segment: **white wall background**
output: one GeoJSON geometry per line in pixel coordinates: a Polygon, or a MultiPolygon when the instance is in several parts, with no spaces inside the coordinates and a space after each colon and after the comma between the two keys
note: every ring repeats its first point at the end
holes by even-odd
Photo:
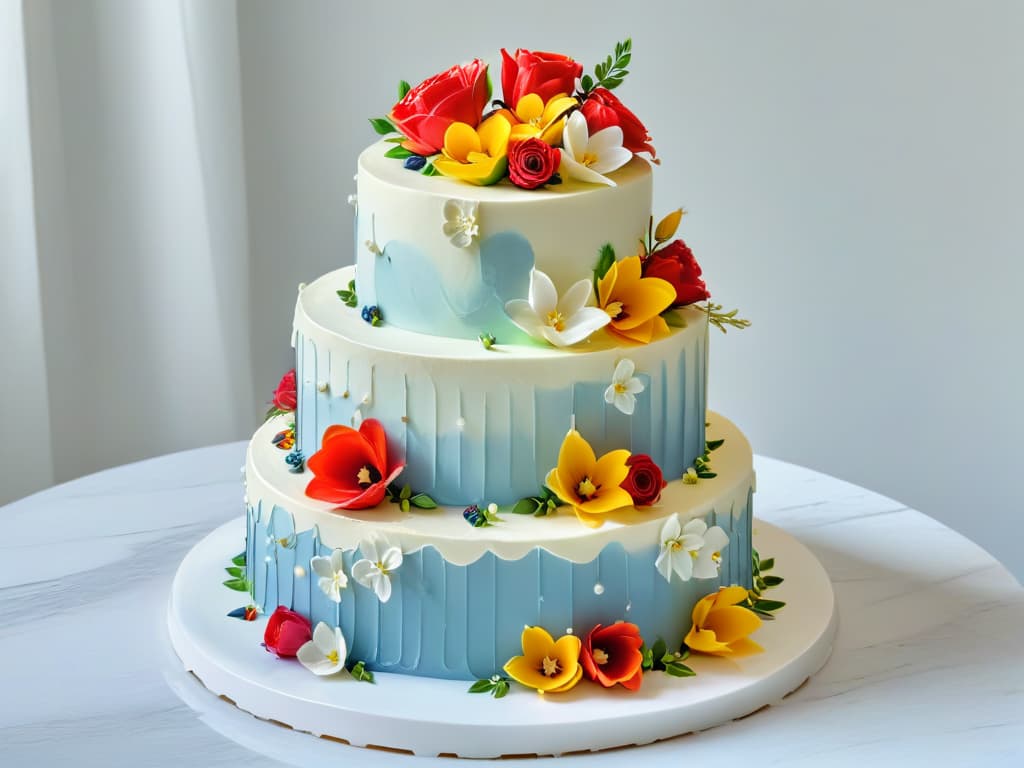
{"type": "MultiPolygon", "coordinates": [[[[242,410],[157,445],[162,450],[245,436],[278,376],[290,363],[289,330],[296,285],[351,259],[351,212],[346,202],[357,152],[374,138],[365,118],[388,111],[398,79],[416,80],[478,54],[497,64],[501,46],[559,50],[591,65],[627,34],[634,40],[634,64],[619,94],[647,122],[664,162],[655,174],[657,210],[686,206],[683,234],[700,259],[715,296],[755,320],[752,330],[714,338],[711,403],[746,429],[757,451],[840,476],[919,508],[976,540],[1024,577],[1024,516],[1016,475],[1024,424],[1022,343],[1017,332],[1024,252],[1024,98],[1024,3],[909,2],[641,3],[519,1],[510,6],[476,2],[292,3],[251,0],[238,5],[232,30],[221,18],[201,47],[199,75],[237,66],[241,92],[240,146],[245,190],[244,232],[225,241],[236,282],[249,290],[236,309],[252,340],[227,375],[242,410]]],[[[57,465],[55,479],[160,450],[130,441],[128,448],[57,465]]],[[[215,411],[225,396],[221,367],[206,371],[192,391],[197,406],[215,411]]],[[[80,28],[32,16],[29,29],[57,29],[59,45],[78,47],[80,28]]],[[[97,259],[110,243],[78,243],[79,259],[97,259]]],[[[131,427],[105,412],[110,441],[131,427]]],[[[189,336],[198,361],[212,342],[196,331],[189,336]]],[[[197,6],[184,1],[186,22],[195,43],[197,6]]],[[[80,156],[98,137],[63,139],[80,156]]],[[[178,108],[165,108],[168,125],[187,119],[178,108]]],[[[226,85],[200,114],[231,98],[226,85]]],[[[160,99],[159,92],[138,90],[133,99],[160,99]]],[[[134,35],[129,15],[121,36],[134,35]]],[[[97,2],[120,11],[127,3],[97,2]]],[[[42,271],[42,291],[54,279],[42,271]]],[[[113,244],[125,241],[114,227],[113,244]]]]}

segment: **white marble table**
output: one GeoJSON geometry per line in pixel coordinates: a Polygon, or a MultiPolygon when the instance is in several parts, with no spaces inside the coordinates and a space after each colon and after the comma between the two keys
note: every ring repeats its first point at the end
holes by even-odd
{"type": "MultiPolygon", "coordinates": [[[[176,565],[192,545],[219,524],[243,513],[239,470],[245,445],[236,443],[162,457],[87,477],[0,508],[0,766],[207,766],[348,765],[415,766],[458,763],[346,747],[261,722],[212,696],[178,665],[165,631],[166,600],[176,565]]],[[[818,555],[833,578],[841,617],[835,652],[824,670],[782,703],[738,722],[646,747],[559,759],[558,766],[659,765],[721,766],[921,765],[1024,766],[1024,590],[999,563],[966,539],[920,513],[871,492],[787,463],[758,457],[757,516],[789,529],[818,555]]]]}

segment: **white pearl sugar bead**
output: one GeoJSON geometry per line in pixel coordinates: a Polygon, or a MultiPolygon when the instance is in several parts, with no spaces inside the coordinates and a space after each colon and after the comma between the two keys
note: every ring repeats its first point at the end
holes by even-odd
{"type": "Polygon", "coordinates": [[[317,381],[317,390],[322,393],[326,393],[329,389],[329,385],[327,381],[317,381]]]}
{"type": "Polygon", "coordinates": [[[595,583],[593,588],[594,594],[599,596],[603,594],[605,590],[604,586],[600,583],[595,583]]]}
{"type": "Polygon", "coordinates": [[[456,421],[456,426],[460,429],[464,429],[466,422],[465,418],[461,417],[459,417],[456,421]]]}
{"type": "Polygon", "coordinates": [[[305,569],[300,565],[296,565],[293,570],[294,574],[296,578],[303,578],[306,573],[305,569]]]}

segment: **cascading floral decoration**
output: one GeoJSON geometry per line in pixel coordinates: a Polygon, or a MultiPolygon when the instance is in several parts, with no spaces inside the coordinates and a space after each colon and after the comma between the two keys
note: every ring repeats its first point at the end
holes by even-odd
{"type": "Polygon", "coordinates": [[[370,118],[374,129],[394,145],[385,156],[403,161],[405,168],[428,175],[440,174],[472,184],[491,185],[505,179],[526,190],[560,183],[564,178],[615,186],[609,175],[643,152],[658,163],[647,127],[611,91],[623,83],[631,60],[631,39],[616,44],[614,53],[596,65],[593,75],[583,73],[583,65],[563,54],[517,49],[513,54],[502,48],[501,82],[502,98],[492,100],[488,66],[478,58],[435,75],[414,86],[401,80],[398,90],[399,99],[386,117],[370,118]]]}

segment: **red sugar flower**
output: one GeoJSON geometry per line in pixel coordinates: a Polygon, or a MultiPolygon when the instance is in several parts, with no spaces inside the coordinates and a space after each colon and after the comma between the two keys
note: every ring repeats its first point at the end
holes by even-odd
{"type": "Polygon", "coordinates": [[[404,463],[388,465],[386,436],[382,425],[375,419],[365,419],[358,430],[339,424],[325,429],[320,449],[307,460],[306,466],[316,476],[307,484],[306,495],[315,499],[330,502],[343,509],[361,509],[377,506],[384,498],[388,484],[392,482],[404,468],[404,463]]]}
{"type": "Polygon", "coordinates": [[[310,640],[312,635],[310,621],[300,614],[283,606],[279,606],[268,619],[264,637],[264,644],[268,651],[272,652],[283,658],[294,657],[301,646],[310,640]]]}
{"type": "Polygon", "coordinates": [[[272,401],[273,407],[281,411],[294,411],[297,403],[296,384],[296,373],[293,368],[283,376],[274,392],[272,401]]]}
{"type": "Polygon", "coordinates": [[[632,691],[638,690],[642,682],[642,668],[643,656],[640,650],[643,643],[637,625],[625,622],[617,622],[609,626],[596,625],[585,638],[582,644],[580,662],[587,678],[609,688],[619,684],[632,691]]]}

